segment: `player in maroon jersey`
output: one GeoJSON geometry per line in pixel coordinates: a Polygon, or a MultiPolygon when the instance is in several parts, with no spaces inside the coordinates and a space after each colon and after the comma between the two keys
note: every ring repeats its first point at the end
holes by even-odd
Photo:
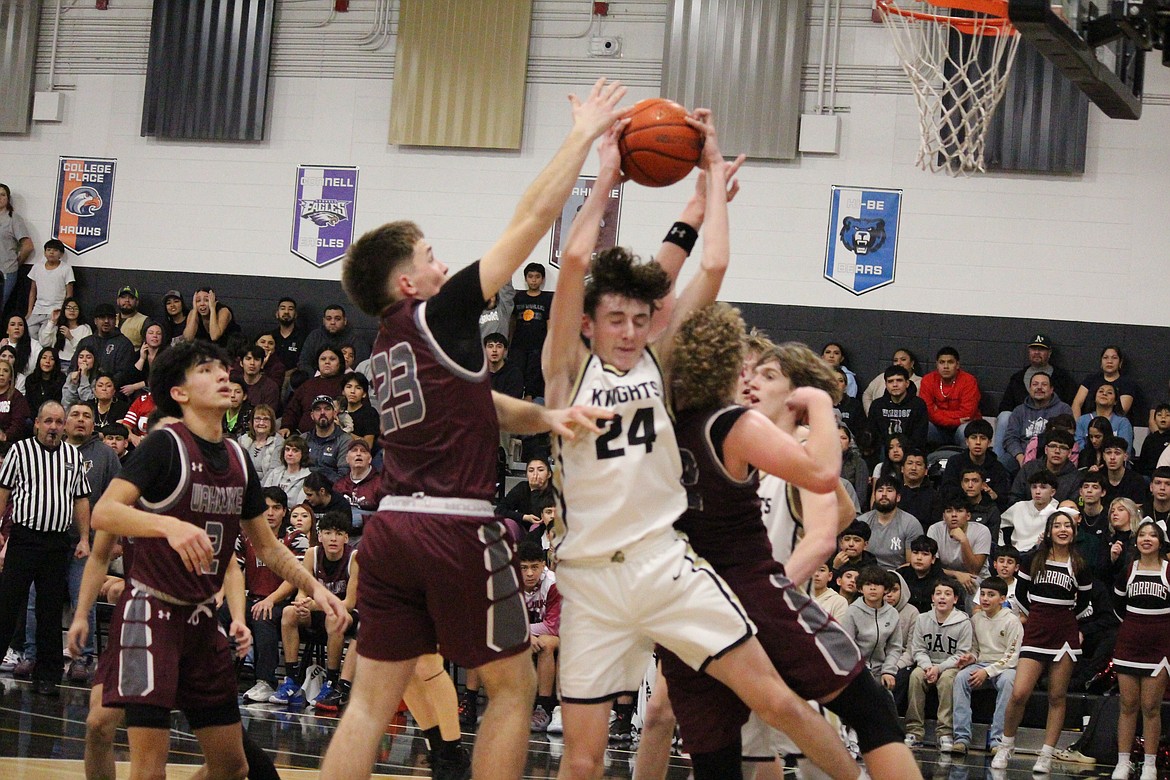
{"type": "MultiPolygon", "coordinates": [[[[363,311],[382,319],[372,358],[374,406],[380,414],[384,452],[383,489],[389,494],[366,526],[358,556],[363,571],[357,599],[363,626],[352,698],[322,764],[322,775],[331,778],[369,777],[383,732],[415,667],[415,659],[441,648],[444,655],[462,666],[478,669],[491,698],[475,744],[474,773],[477,778],[519,778],[524,766],[535,677],[529,655],[528,625],[510,539],[493,512],[499,432],[571,431],[577,425],[596,430],[597,411],[570,410],[569,415],[492,393],[477,323],[485,303],[511,278],[559,216],[594,141],[615,126],[625,87],[599,78],[584,102],[571,95],[573,128],[555,156],[526,191],[503,235],[479,260],[450,277],[415,223],[392,222],[366,234],[351,247],[342,271],[343,287],[363,311]]],[[[465,770],[437,766],[435,776],[465,770]]]]}
{"type": "Polygon", "coordinates": [[[104,493],[94,511],[95,529],[126,537],[133,552],[127,586],[116,608],[110,631],[111,642],[99,662],[98,679],[103,685],[103,705],[125,709],[133,776],[164,776],[169,744],[170,710],[182,709],[202,747],[209,777],[242,777],[247,770],[237,699],[236,680],[227,638],[220,632],[211,607],[234,557],[235,541],[241,529],[250,538],[260,557],[273,572],[312,593],[334,627],[344,627],[350,619],[341,602],[302,568],[294,555],[275,538],[264,517],[265,506],[259,481],[249,458],[235,442],[223,438],[221,419],[229,400],[227,355],[216,346],[196,341],[167,349],[152,367],[151,385],[159,410],[182,419],[148,435],[104,493]]]}

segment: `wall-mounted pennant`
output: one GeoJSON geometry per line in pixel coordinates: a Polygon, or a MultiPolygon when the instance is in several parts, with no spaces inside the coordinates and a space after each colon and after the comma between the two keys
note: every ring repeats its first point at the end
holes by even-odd
{"type": "Polygon", "coordinates": [[[902,189],[854,188],[832,185],[824,277],[859,296],[894,282],[902,189]]]}
{"type": "Polygon", "coordinates": [[[115,173],[117,160],[108,158],[63,157],[59,158],[56,198],[53,219],[52,235],[63,243],[72,252],[79,255],[109,242],[115,173]]]}
{"type": "Polygon", "coordinates": [[[297,167],[291,248],[292,253],[320,267],[340,259],[344,256],[353,240],[354,222],[358,181],[358,168],[353,166],[313,166],[303,165],[297,167]]]}
{"type": "MultiPolygon", "coordinates": [[[[561,248],[567,240],[573,220],[584,204],[597,178],[582,175],[578,180],[552,228],[552,236],[549,262],[555,268],[560,268],[560,256],[561,248]]],[[[597,243],[593,254],[617,246],[617,240],[621,209],[621,201],[623,186],[620,182],[617,187],[610,191],[601,224],[597,243]]]]}

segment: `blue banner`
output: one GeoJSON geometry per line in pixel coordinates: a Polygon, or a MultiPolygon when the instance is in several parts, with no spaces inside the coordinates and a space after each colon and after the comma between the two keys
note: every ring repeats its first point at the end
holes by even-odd
{"type": "Polygon", "coordinates": [[[59,162],[55,205],[53,219],[52,236],[62,241],[69,250],[78,255],[108,243],[109,239],[116,167],[117,160],[105,158],[60,157],[59,162]]]}
{"type": "Polygon", "coordinates": [[[345,255],[353,239],[358,180],[358,168],[351,166],[297,166],[291,248],[292,253],[320,267],[340,259],[345,255]]]}
{"type": "Polygon", "coordinates": [[[833,185],[831,196],[824,278],[858,295],[892,284],[894,280],[902,190],[870,188],[853,188],[833,185]]]}

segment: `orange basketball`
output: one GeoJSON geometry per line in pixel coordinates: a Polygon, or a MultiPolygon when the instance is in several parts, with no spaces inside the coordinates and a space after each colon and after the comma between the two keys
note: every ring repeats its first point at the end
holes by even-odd
{"type": "Polygon", "coordinates": [[[637,103],[623,116],[631,120],[619,140],[622,171],[634,181],[648,187],[664,187],[684,179],[699,161],[703,144],[702,134],[684,121],[688,110],[675,102],[662,98],[649,98],[637,103]]]}

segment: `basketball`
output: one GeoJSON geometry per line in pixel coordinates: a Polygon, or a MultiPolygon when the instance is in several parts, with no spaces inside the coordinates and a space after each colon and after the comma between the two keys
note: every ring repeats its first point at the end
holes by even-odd
{"type": "Polygon", "coordinates": [[[665,187],[684,179],[699,161],[703,144],[701,132],[686,123],[687,110],[675,102],[662,98],[651,98],[637,102],[623,117],[631,120],[619,140],[622,170],[633,182],[650,187],[665,187]]]}

